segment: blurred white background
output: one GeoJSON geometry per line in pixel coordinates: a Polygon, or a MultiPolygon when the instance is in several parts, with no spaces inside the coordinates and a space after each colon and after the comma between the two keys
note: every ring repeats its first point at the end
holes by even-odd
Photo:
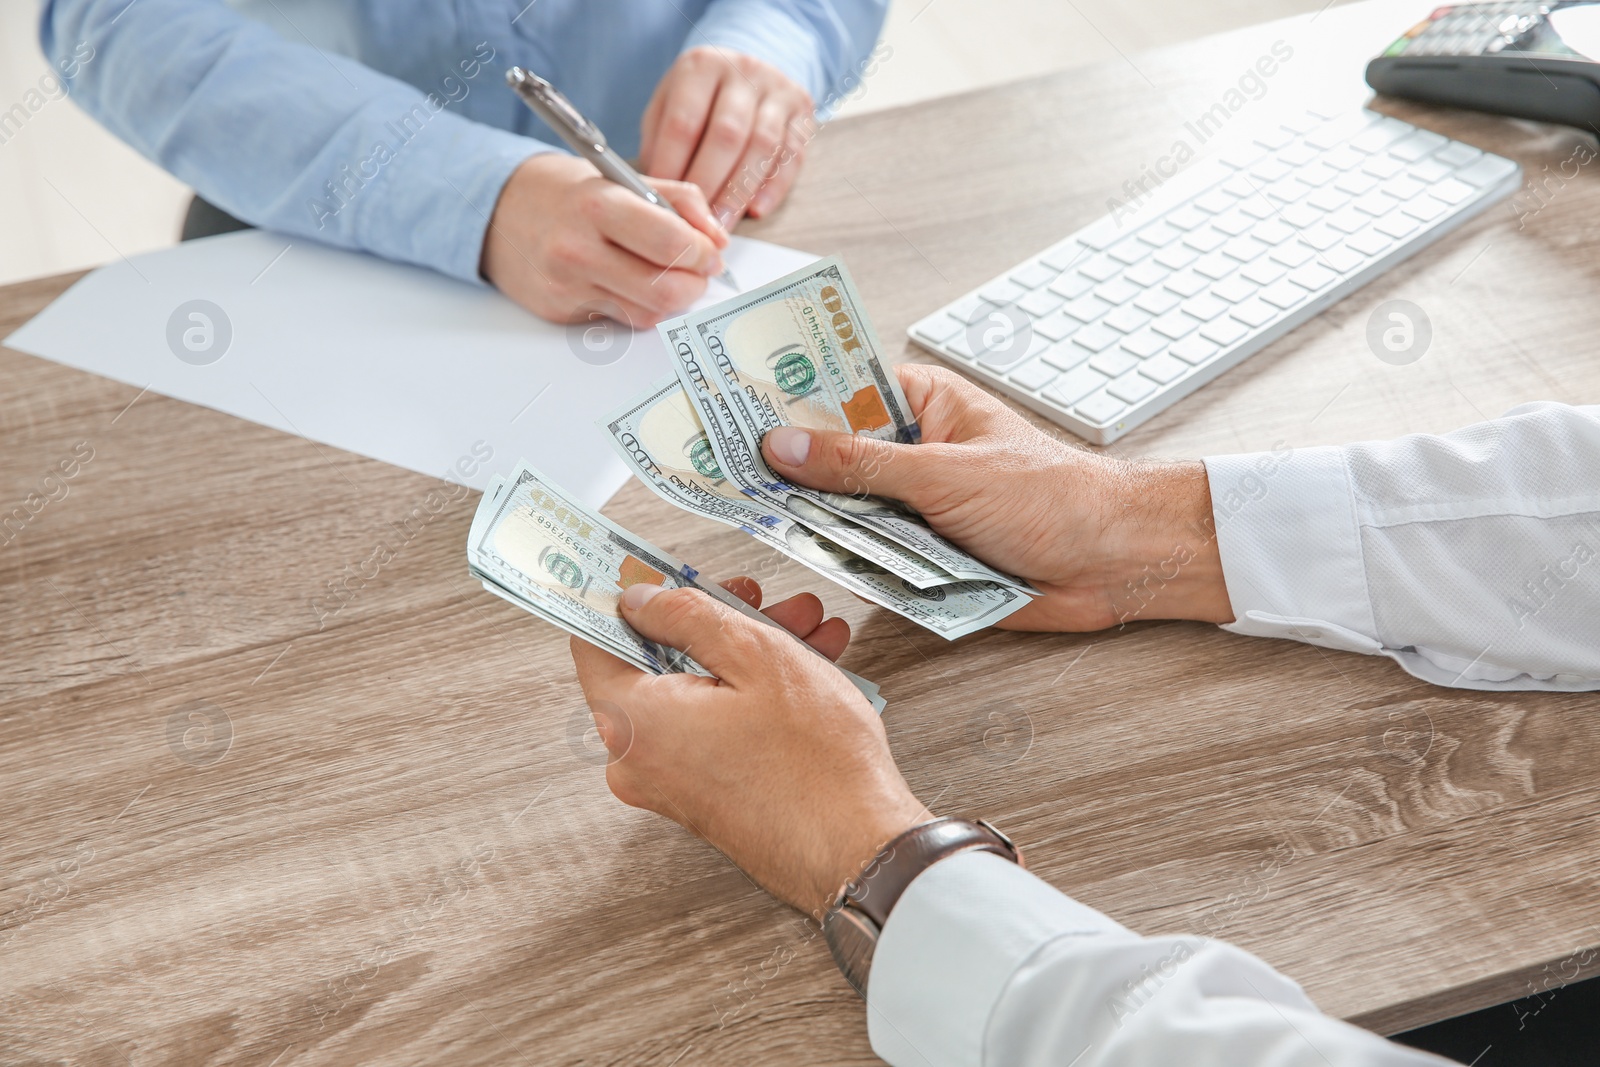
{"type": "MultiPolygon", "coordinates": [[[[1062,68],[1112,59],[1119,55],[1322,7],[1325,0],[1143,0],[1079,6],[1070,0],[893,0],[885,39],[894,47],[892,61],[882,64],[866,92],[845,108],[846,113],[890,107],[1062,68]]],[[[0,133],[0,283],[91,266],[175,242],[190,191],[102,130],[68,99],[54,99],[32,113],[22,128],[0,133]]],[[[0,0],[0,114],[22,100],[48,71],[37,42],[38,0],[0,0]]]]}

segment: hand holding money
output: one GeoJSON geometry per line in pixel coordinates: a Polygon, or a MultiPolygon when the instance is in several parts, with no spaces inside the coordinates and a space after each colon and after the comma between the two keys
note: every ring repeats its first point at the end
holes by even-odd
{"type": "Polygon", "coordinates": [[[1220,623],[1233,621],[1212,522],[1212,505],[1204,465],[1126,461],[1071,447],[1041,432],[1001,402],[949,370],[920,365],[898,366],[899,381],[922,428],[923,444],[913,447],[828,430],[774,429],[763,441],[763,456],[776,474],[797,484],[835,492],[866,492],[901,499],[915,508],[936,531],[985,560],[1030,580],[1044,595],[998,624],[1007,629],[1091,631],[1138,619],[1185,618],[1220,623]]]}

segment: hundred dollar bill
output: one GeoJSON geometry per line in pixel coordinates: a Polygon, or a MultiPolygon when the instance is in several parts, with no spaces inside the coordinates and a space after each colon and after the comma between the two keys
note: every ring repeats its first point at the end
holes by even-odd
{"type": "MultiPolygon", "coordinates": [[[[796,494],[747,494],[724,473],[723,455],[727,455],[727,467],[748,466],[748,460],[715,446],[680,381],[674,375],[656,383],[645,395],[620,408],[601,421],[616,451],[648,487],[679,507],[740,528],[777,550],[793,555],[791,545],[814,530],[922,590],[960,580],[897,543],[871,531],[859,528],[796,494]]],[[[735,448],[742,449],[743,441],[735,436],[735,448]]]]}
{"type": "MultiPolygon", "coordinates": [[[[684,672],[710,674],[686,654],[642,637],[621,619],[619,600],[628,586],[644,581],[672,588],[691,586],[767,624],[776,625],[719,587],[700,581],[697,571],[580,504],[536,470],[522,462],[509,480],[497,478],[485,492],[469,533],[469,570],[493,593],[652,673],[684,672]]],[[[843,671],[881,714],[884,704],[875,684],[843,671]]]]}
{"type": "MultiPolygon", "coordinates": [[[[876,339],[850,277],[837,258],[827,258],[761,288],[684,317],[688,345],[712,391],[722,394],[750,454],[757,486],[769,494],[797,492],[773,473],[760,456],[760,441],[774,426],[787,425],[844,432],[904,443],[918,443],[921,434],[895,376],[881,361],[876,339]]],[[[959,579],[993,581],[1034,594],[1028,583],[986,565],[938,535],[910,508],[881,498],[806,491],[800,491],[815,505],[911,549],[926,561],[959,579]]],[[[688,387],[680,346],[668,343],[688,387]]]]}

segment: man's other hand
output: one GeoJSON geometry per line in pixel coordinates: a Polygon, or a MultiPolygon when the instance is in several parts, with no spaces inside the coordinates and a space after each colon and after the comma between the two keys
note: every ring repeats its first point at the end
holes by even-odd
{"type": "Polygon", "coordinates": [[[705,291],[707,279],[723,271],[721,253],[729,237],[713,216],[699,187],[672,180],[651,183],[679,214],[675,216],[601,176],[589,162],[554,151],[529,158],[513,174],[500,195],[485,238],[481,273],[507,296],[542,317],[558,322],[585,321],[597,310],[636,328],[649,326],[684,310],[705,291]]]}
{"type": "Polygon", "coordinates": [[[1225,623],[1233,619],[1214,534],[1209,486],[1202,463],[1131,462],[1068,446],[1037,429],[998,400],[951,371],[915,364],[895,368],[924,438],[917,446],[887,443],[863,436],[778,427],[764,437],[762,452],[777,473],[801,485],[852,495],[873,494],[904,501],[920,512],[935,530],[991,565],[1030,580],[1046,594],[997,625],[1012,629],[1084,631],[1140,619],[1179,618],[1225,623]]]}
{"type": "Polygon", "coordinates": [[[723,226],[730,227],[744,214],[759,218],[771,212],[784,200],[803,162],[806,144],[814,127],[814,105],[808,93],[773,66],[752,57],[726,49],[704,46],[685,51],[662,79],[642,118],[641,159],[645,172],[658,178],[687,181],[701,188],[723,226]]]}
{"type": "MultiPolygon", "coordinates": [[[[711,843],[778,898],[818,918],[842,883],[860,874],[885,842],[931,816],[911,793],[893,761],[882,724],[864,697],[838,670],[785,633],[737,613],[700,591],[635,584],[621,599],[623,618],[649,639],[686,651],[715,676],[649,675],[581,640],[571,642],[577,674],[610,757],[606,782],[620,801],[665,815],[711,843]]],[[[805,593],[769,609],[768,616],[830,658],[840,655],[848,641],[848,626],[838,619],[824,621],[821,601],[805,593]]],[[[753,607],[760,604],[760,587],[747,578],[724,584],[753,607]]]]}

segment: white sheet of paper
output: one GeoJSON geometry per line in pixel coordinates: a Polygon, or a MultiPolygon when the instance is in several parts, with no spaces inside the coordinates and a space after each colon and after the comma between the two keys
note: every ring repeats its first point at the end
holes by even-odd
{"type": "MultiPolygon", "coordinates": [[[[393,464],[482,489],[491,475],[525,457],[590,506],[600,506],[629,478],[594,421],[671,369],[654,327],[630,333],[605,319],[570,328],[545,322],[499,295],[425,270],[257,230],[197,240],[102,267],[82,279],[4,342],[8,347],[393,464]]],[[[737,236],[724,258],[741,284],[753,288],[799,268],[816,256],[737,236]]],[[[713,281],[699,306],[735,295],[713,281]]]]}

